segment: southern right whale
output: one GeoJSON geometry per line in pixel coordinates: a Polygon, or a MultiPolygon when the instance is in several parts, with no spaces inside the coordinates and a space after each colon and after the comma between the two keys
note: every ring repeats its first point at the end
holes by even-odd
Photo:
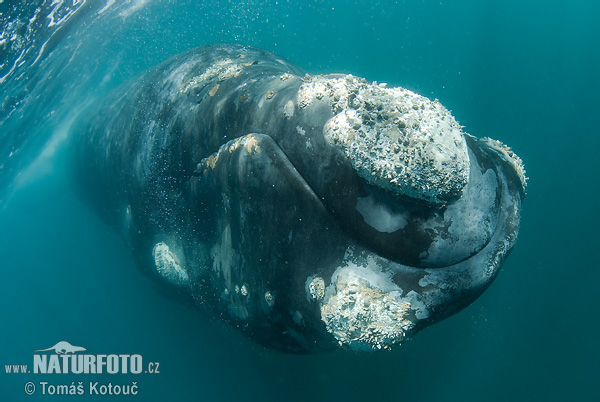
{"type": "Polygon", "coordinates": [[[311,75],[267,51],[245,46],[220,44],[200,47],[172,58],[116,91],[109,99],[88,109],[71,133],[75,178],[89,203],[123,232],[144,270],[192,297],[197,307],[227,321],[261,344],[291,352],[319,352],[339,347],[357,350],[391,349],[420,330],[466,307],[489,286],[516,242],[526,178],[522,162],[514,152],[499,141],[468,135],[438,100],[433,101],[402,88],[391,88],[347,74],[311,75]]]}

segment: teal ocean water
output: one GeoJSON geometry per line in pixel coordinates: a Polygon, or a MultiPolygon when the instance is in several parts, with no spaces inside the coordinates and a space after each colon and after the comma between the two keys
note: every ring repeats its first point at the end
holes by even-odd
{"type": "Polygon", "coordinates": [[[555,1],[416,1],[177,1],[3,0],[0,9],[0,401],[112,399],[202,401],[342,401],[379,400],[444,401],[598,401],[600,373],[600,264],[598,255],[599,197],[600,103],[600,3],[591,0],[555,1]],[[492,286],[470,306],[453,317],[428,328],[392,352],[361,354],[341,351],[320,355],[288,355],[265,349],[163,291],[136,267],[127,245],[76,196],[64,168],[63,146],[72,119],[85,105],[148,68],[193,47],[216,42],[243,43],[272,51],[314,74],[344,72],[412,90],[444,104],[471,135],[495,138],[511,146],[524,162],[530,180],[517,244],[492,286]],[[158,362],[159,373],[96,375],[8,373],[7,365],[31,365],[33,351],[50,347],[62,339],[86,347],[90,354],[141,354],[145,362],[158,362]],[[78,386],[78,382],[136,386],[137,396],[94,395],[70,396],[42,395],[41,382],[78,386]],[[25,393],[29,380],[38,387],[32,396],[25,393]]]}

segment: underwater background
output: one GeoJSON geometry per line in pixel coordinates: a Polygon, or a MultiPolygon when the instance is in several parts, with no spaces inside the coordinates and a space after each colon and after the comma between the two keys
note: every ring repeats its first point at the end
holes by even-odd
{"type": "Polygon", "coordinates": [[[548,1],[509,0],[303,1],[182,1],[0,0],[0,401],[114,399],[205,401],[411,400],[416,401],[600,401],[600,285],[599,198],[600,106],[600,3],[594,0],[548,1]],[[312,74],[342,72],[410,89],[444,104],[471,135],[502,140],[523,159],[530,181],[524,202],[518,243],[491,287],[464,311],[427,329],[394,351],[363,354],[339,351],[322,355],[287,355],[262,348],[220,322],[166,294],[136,267],[126,243],[77,198],[64,169],[65,155],[61,153],[71,121],[82,108],[120,84],[172,56],[197,46],[217,42],[234,42],[271,50],[312,74]],[[51,346],[62,339],[86,347],[91,354],[141,354],[145,361],[160,362],[159,373],[132,375],[44,375],[6,373],[5,365],[31,364],[33,351],[51,346]],[[74,396],[26,395],[24,388],[28,381],[70,385],[94,380],[104,384],[137,384],[138,396],[74,396]]]}

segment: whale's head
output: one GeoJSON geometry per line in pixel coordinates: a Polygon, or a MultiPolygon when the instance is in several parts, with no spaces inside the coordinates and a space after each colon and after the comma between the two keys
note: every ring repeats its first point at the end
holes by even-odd
{"type": "Polygon", "coordinates": [[[450,112],[436,100],[432,101],[403,88],[389,88],[351,76],[305,76],[298,92],[295,107],[299,134],[279,140],[285,152],[331,218],[344,234],[340,242],[347,244],[341,261],[329,262],[326,270],[315,269],[306,275],[305,290],[308,299],[319,307],[320,318],[339,344],[355,349],[387,349],[422,328],[444,318],[468,305],[491,283],[514,244],[518,232],[520,206],[526,190],[526,178],[522,162],[510,148],[495,140],[476,138],[465,133],[450,112]],[[324,125],[313,126],[315,121],[325,121],[324,125]]]}
{"type": "MultiPolygon", "coordinates": [[[[201,210],[219,218],[208,227],[216,227],[209,265],[219,275],[210,285],[217,288],[230,313],[242,321],[278,319],[278,328],[290,339],[289,343],[256,328],[247,330],[252,336],[271,346],[293,345],[303,351],[318,349],[329,342],[358,350],[389,349],[422,328],[440,320],[468,305],[490,284],[514,244],[518,230],[520,204],[526,190],[522,161],[507,147],[494,140],[476,138],[466,134],[447,109],[440,104],[401,88],[388,88],[348,76],[299,77],[297,97],[275,109],[284,115],[289,129],[266,134],[248,134],[231,141],[198,165],[198,179],[193,185],[196,198],[204,201],[201,210]]],[[[196,294],[207,294],[203,288],[196,294]]]]}

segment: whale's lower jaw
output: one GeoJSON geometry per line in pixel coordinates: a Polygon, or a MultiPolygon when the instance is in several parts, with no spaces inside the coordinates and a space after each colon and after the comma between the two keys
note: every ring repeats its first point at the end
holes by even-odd
{"type": "Polygon", "coordinates": [[[467,136],[444,107],[403,89],[388,89],[351,76],[310,76],[268,52],[236,45],[211,45],[179,55],[120,90],[102,106],[96,106],[91,121],[81,120],[73,136],[74,170],[83,194],[98,211],[125,234],[142,268],[173,289],[191,297],[199,308],[223,319],[259,343],[289,352],[312,353],[341,347],[356,350],[384,350],[393,348],[426,327],[465,307],[488,287],[515,243],[525,185],[522,163],[511,150],[496,141],[467,136]]]}

